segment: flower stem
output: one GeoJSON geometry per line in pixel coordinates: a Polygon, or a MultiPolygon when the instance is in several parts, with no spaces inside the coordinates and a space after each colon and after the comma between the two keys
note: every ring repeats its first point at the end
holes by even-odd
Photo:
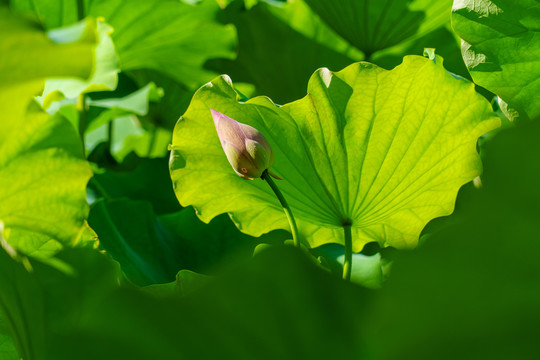
{"type": "Polygon", "coordinates": [[[112,154],[113,141],[114,131],[114,123],[113,125],[114,119],[111,119],[107,125],[107,147],[110,154],[112,154]]]}
{"type": "Polygon", "coordinates": [[[86,103],[86,95],[83,93],[81,93],[78,98],[79,120],[79,135],[81,139],[83,150],[83,154],[87,153],[86,152],[85,145],[85,139],[84,135],[87,124],[86,103]]]}
{"type": "Polygon", "coordinates": [[[300,248],[300,244],[298,236],[298,231],[296,223],[290,207],[275,183],[272,179],[267,170],[265,170],[260,178],[267,182],[274,192],[278,199],[281,204],[290,224],[291,232],[293,239],[293,245],[300,248]]]}
{"type": "Polygon", "coordinates": [[[352,240],[351,225],[348,221],[343,224],[344,229],[345,251],[345,255],[343,271],[343,279],[349,281],[351,276],[352,266],[352,240]]]}

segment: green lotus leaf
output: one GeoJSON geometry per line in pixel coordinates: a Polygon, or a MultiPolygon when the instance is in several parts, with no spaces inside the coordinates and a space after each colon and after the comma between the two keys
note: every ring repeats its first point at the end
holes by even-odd
{"type": "MultiPolygon", "coordinates": [[[[66,244],[76,244],[83,230],[84,220],[89,212],[86,202],[86,184],[92,173],[88,164],[83,158],[80,140],[70,123],[58,117],[51,117],[41,112],[36,105],[34,109],[28,112],[25,118],[20,121],[18,130],[8,133],[10,138],[4,139],[0,151],[0,199],[2,206],[0,212],[0,220],[9,228],[40,233],[42,241],[35,241],[37,237],[32,237],[35,246],[28,247],[28,241],[20,246],[30,251],[34,248],[38,249],[52,238],[66,244]]],[[[5,236],[10,242],[19,243],[18,231],[6,232],[5,236]]],[[[52,247],[47,246],[47,254],[52,247]]]]}
{"type": "Polygon", "coordinates": [[[208,275],[197,273],[190,270],[181,270],[177,273],[175,281],[164,284],[155,284],[141,288],[146,292],[156,297],[179,296],[183,296],[191,293],[203,287],[212,277],[208,275]]]}
{"type": "Polygon", "coordinates": [[[432,233],[431,239],[416,251],[404,253],[395,261],[391,276],[383,289],[376,294],[364,322],[363,334],[372,359],[415,359],[419,360],[438,359],[444,360],[465,359],[534,359],[540,352],[540,345],[536,340],[536,330],[540,315],[540,292],[537,285],[540,274],[540,263],[536,260],[540,249],[540,189],[538,185],[540,181],[540,121],[499,131],[495,137],[485,144],[485,173],[481,176],[484,183],[482,190],[467,194],[467,207],[462,207],[446,221],[445,226],[432,233]],[[449,341],[459,345],[449,347],[449,341]]]}
{"type": "Polygon", "coordinates": [[[153,82],[149,83],[130,94],[120,98],[111,98],[92,100],[89,101],[89,105],[103,108],[124,110],[128,113],[133,113],[137,115],[146,115],[148,112],[150,102],[158,101],[163,95],[163,90],[157,87],[153,82]]]}
{"type": "MultiPolygon", "coordinates": [[[[256,239],[239,232],[227,216],[223,215],[216,218],[208,225],[201,223],[191,208],[185,208],[178,212],[159,216],[153,211],[151,203],[144,201],[135,201],[124,198],[117,198],[112,200],[100,199],[93,204],[89,216],[89,222],[99,235],[100,245],[112,258],[119,262],[126,277],[132,282],[138,285],[172,282],[180,269],[185,269],[212,275],[216,266],[222,263],[224,258],[249,257],[255,244],[260,241],[272,241],[272,234],[256,239]]],[[[280,236],[274,233],[273,238],[280,236]]]]}
{"type": "Polygon", "coordinates": [[[345,40],[331,29],[308,5],[305,0],[293,0],[295,1],[273,2],[268,2],[262,1],[260,6],[264,6],[266,10],[298,32],[320,44],[321,44],[353,59],[360,59],[364,56],[357,48],[353,47],[345,40]]]}
{"type": "Polygon", "coordinates": [[[290,229],[287,219],[269,186],[260,180],[249,181],[241,179],[232,170],[221,147],[212,119],[210,109],[214,109],[238,121],[258,129],[267,139],[274,151],[275,162],[271,170],[283,179],[278,185],[292,208],[303,240],[313,247],[328,243],[344,244],[343,225],[352,223],[353,249],[358,253],[368,241],[398,248],[414,247],[423,228],[430,219],[452,213],[457,192],[460,187],[481,173],[481,162],[475,147],[478,137],[499,125],[499,119],[494,117],[488,102],[474,91],[474,85],[465,80],[455,78],[444,69],[441,58],[430,59],[408,55],[400,66],[388,71],[366,62],[356,63],[336,73],[323,68],[315,72],[308,83],[308,96],[279,108],[267,97],[257,97],[241,104],[228,76],[221,76],[199,89],[186,112],[175,126],[170,163],[171,175],[177,197],[183,206],[193,205],[205,223],[220,213],[229,213],[241,231],[257,236],[274,229],[290,229]]]}
{"type": "Polygon", "coordinates": [[[151,122],[161,127],[168,129],[172,129],[178,118],[178,115],[185,112],[189,104],[193,92],[187,87],[177,80],[155,70],[135,70],[129,72],[129,76],[140,87],[153,81],[159,89],[163,89],[163,95],[160,101],[153,104],[149,109],[147,119],[143,118],[143,121],[151,122]]]}
{"type": "Polygon", "coordinates": [[[32,0],[10,0],[10,5],[13,10],[25,13],[32,13],[38,18],[39,22],[43,24],[45,28],[50,29],[58,28],[66,25],[70,25],[78,21],[78,2],[67,0],[50,1],[40,0],[30,1],[32,0]]]}
{"type": "Polygon", "coordinates": [[[151,203],[142,201],[131,201],[123,198],[107,201],[99,199],[93,204],[89,217],[89,222],[99,235],[101,248],[107,251],[110,256],[121,264],[123,271],[128,279],[138,285],[146,285],[169,282],[173,280],[175,275],[181,267],[181,254],[177,245],[178,241],[163,225],[152,210],[151,203]]]}
{"type": "Polygon", "coordinates": [[[95,50],[94,65],[92,76],[88,79],[74,78],[54,78],[46,80],[43,93],[39,100],[43,100],[43,107],[46,108],[52,102],[58,99],[60,93],[67,99],[74,99],[82,93],[115,90],[118,83],[118,76],[119,68],[118,59],[110,34],[114,31],[111,27],[102,21],[91,18],[87,18],[77,24],[49,31],[48,36],[55,41],[59,43],[71,42],[78,38],[78,32],[83,34],[90,25],[97,29],[97,42],[95,50]]]}
{"type": "Polygon", "coordinates": [[[0,315],[0,359],[5,360],[19,360],[20,358],[17,352],[15,345],[11,336],[10,335],[8,326],[4,317],[1,313],[0,315]]]}
{"type": "Polygon", "coordinates": [[[409,40],[392,47],[377,52],[372,58],[372,62],[386,69],[391,69],[400,64],[404,55],[423,55],[425,50],[430,48],[436,50],[436,54],[444,58],[445,68],[449,71],[470,80],[472,80],[462,57],[459,37],[452,30],[448,20],[448,24],[430,32],[420,37],[409,40]]]}
{"type": "Polygon", "coordinates": [[[203,279],[183,271],[178,274],[180,283],[156,286],[143,291],[120,287],[108,295],[101,289],[90,291],[94,297],[101,295],[102,300],[82,309],[73,307],[82,313],[70,328],[66,328],[48,343],[50,350],[45,360],[84,360],[211,359],[238,360],[271,359],[293,360],[300,359],[364,359],[369,357],[364,350],[366,346],[359,331],[364,327],[363,319],[369,310],[371,295],[369,291],[343,281],[319,269],[298,249],[281,246],[260,253],[250,262],[239,261],[214,277],[203,279]]]}
{"type": "Polygon", "coordinates": [[[305,4],[294,2],[276,6],[262,1],[248,11],[240,7],[243,1],[234,1],[226,10],[227,20],[234,24],[238,30],[238,57],[233,61],[223,61],[220,68],[223,73],[227,73],[239,82],[247,82],[255,85],[259,94],[269,96],[279,104],[301,97],[305,94],[305,84],[315,69],[322,67],[333,69],[341,69],[360,57],[350,57],[354,54],[345,54],[347,43],[336,35],[310,11],[305,4]],[[286,56],[276,56],[276,52],[288,55],[286,56]]]}
{"type": "Polygon", "coordinates": [[[88,115],[92,117],[85,131],[90,132],[112,121],[116,118],[124,116],[136,115],[141,116],[148,114],[150,103],[158,101],[163,95],[163,90],[157,87],[154,83],[150,82],[143,87],[128,95],[121,98],[110,98],[93,100],[89,99],[88,104],[90,107],[88,115]]]}
{"type": "MultiPolygon", "coordinates": [[[[7,334],[12,340],[18,354],[14,359],[49,359],[50,347],[59,331],[69,331],[79,321],[85,310],[104,298],[118,286],[118,269],[116,264],[98,252],[88,249],[66,249],[44,262],[36,259],[27,259],[25,266],[0,248],[0,307],[2,311],[0,315],[0,334],[7,334]],[[56,266],[50,266],[52,260],[56,266]],[[2,327],[7,327],[6,332],[2,327]]],[[[0,360],[12,360],[11,352],[4,353],[0,352],[0,360]]],[[[13,347],[6,343],[5,350],[10,351],[13,347]]],[[[0,335],[0,341],[6,337],[0,335]]],[[[4,350],[1,343],[0,350],[4,350]]]]}
{"type": "Polygon", "coordinates": [[[510,108],[518,111],[521,119],[538,119],[540,114],[540,3],[535,0],[523,0],[519,1],[507,0],[455,0],[453,7],[452,24],[455,31],[462,39],[462,52],[464,60],[474,81],[500,97],[510,108]]]}
{"type": "Polygon", "coordinates": [[[103,16],[115,29],[112,37],[120,58],[120,66],[123,71],[139,69],[152,69],[160,71],[189,86],[197,86],[203,78],[211,78],[214,73],[203,68],[203,64],[210,58],[233,58],[236,39],[235,29],[229,25],[221,25],[215,21],[219,7],[215,1],[205,0],[194,5],[183,1],[147,0],[125,1],[120,0],[110,1],[97,0],[90,3],[86,11],[88,15],[103,16]]]}
{"type": "Polygon", "coordinates": [[[81,36],[67,43],[57,43],[40,30],[36,23],[21,19],[6,8],[0,7],[0,31],[5,35],[0,43],[0,52],[7,55],[0,57],[0,73],[2,80],[0,84],[0,100],[4,109],[2,122],[0,122],[0,136],[4,136],[8,127],[17,125],[10,120],[22,117],[32,97],[41,92],[43,88],[43,79],[47,77],[56,77],[77,76],[81,78],[87,78],[91,75],[93,63],[93,53],[97,36],[96,30],[91,23],[86,23],[87,27],[82,31],[72,27],[73,36],[75,32],[81,36]]]}
{"type": "MultiPolygon", "coordinates": [[[[212,77],[216,74],[202,67],[209,58],[235,58],[236,31],[233,26],[220,24],[215,20],[220,9],[215,0],[192,1],[148,0],[92,0],[83,2],[85,7],[81,11],[85,16],[102,17],[113,27],[114,31],[111,36],[118,55],[121,70],[150,69],[162,72],[188,86],[196,86],[212,77]]],[[[48,0],[11,0],[12,6],[19,11],[36,15],[48,29],[69,25],[77,21],[77,2],[64,0],[52,2],[48,0]]]]}
{"type": "Polygon", "coordinates": [[[450,15],[451,0],[423,0],[399,1],[355,0],[326,1],[322,0],[304,0],[308,5],[332,28],[345,39],[369,56],[375,52],[415,38],[421,37],[447,23],[450,15]]]}
{"type": "MultiPolygon", "coordinates": [[[[58,116],[50,116],[42,111],[32,99],[43,87],[43,79],[48,76],[77,76],[84,79],[91,75],[93,54],[95,47],[96,29],[89,26],[80,40],[72,43],[59,44],[52,41],[35,23],[23,19],[0,7],[0,31],[5,35],[0,42],[0,52],[7,55],[0,59],[0,107],[4,110],[0,124],[0,222],[4,224],[3,237],[9,242],[22,244],[25,233],[31,232],[40,234],[22,247],[30,251],[37,250],[52,239],[63,244],[74,244],[80,241],[88,208],[86,201],[86,184],[91,174],[88,164],[83,158],[80,140],[70,123],[58,116]]],[[[46,254],[52,248],[47,244],[46,254]]]]}
{"type": "Polygon", "coordinates": [[[170,180],[167,158],[158,158],[154,159],[142,159],[131,171],[115,171],[107,170],[100,173],[96,173],[89,184],[89,192],[88,197],[91,204],[96,200],[100,198],[112,199],[115,198],[128,198],[132,200],[142,200],[150,202],[155,213],[159,215],[174,213],[181,209],[175,197],[170,180]]]}

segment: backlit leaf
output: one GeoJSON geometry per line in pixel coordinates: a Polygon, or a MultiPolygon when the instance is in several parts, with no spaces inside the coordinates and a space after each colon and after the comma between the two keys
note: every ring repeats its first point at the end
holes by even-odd
{"type": "Polygon", "coordinates": [[[118,72],[120,71],[118,63],[118,58],[110,36],[113,30],[110,26],[102,21],[91,18],[87,18],[77,24],[67,27],[51,30],[48,35],[57,42],[63,43],[72,41],[73,29],[79,28],[83,33],[88,26],[88,23],[92,23],[92,26],[96,27],[97,43],[95,48],[94,63],[94,69],[89,79],[71,78],[58,78],[48,79],[45,83],[45,88],[42,95],[45,109],[48,102],[54,101],[60,93],[68,99],[75,99],[82,93],[101,91],[110,91],[116,89],[118,81],[118,72]],[[54,98],[49,101],[49,97],[54,98]]]}
{"type": "Polygon", "coordinates": [[[39,233],[42,240],[35,242],[35,247],[23,246],[29,251],[35,250],[51,239],[70,244],[76,243],[84,230],[84,220],[88,212],[85,187],[91,173],[88,164],[83,159],[81,142],[69,122],[57,116],[52,117],[42,112],[32,98],[43,88],[43,78],[50,76],[76,76],[87,79],[92,69],[92,55],[96,40],[95,28],[89,25],[79,42],[60,44],[55,43],[35,24],[21,19],[0,7],[0,32],[4,35],[0,44],[0,53],[10,55],[0,57],[0,76],[3,80],[0,86],[0,107],[4,109],[0,126],[0,221],[5,225],[4,238],[14,243],[21,241],[18,236],[25,232],[39,233]]]}
{"type": "Polygon", "coordinates": [[[522,119],[538,119],[540,115],[540,3],[536,0],[522,0],[518,1],[510,0],[456,0],[453,6],[452,25],[457,34],[463,39],[462,50],[464,60],[474,81],[497,95],[512,108],[516,109],[522,119]]]}
{"type": "Polygon", "coordinates": [[[443,68],[441,57],[431,60],[416,56],[407,56],[402,65],[389,72],[369,63],[355,63],[336,74],[321,68],[310,78],[307,97],[277,108],[267,97],[258,97],[240,104],[228,76],[222,76],[202,87],[195,95],[188,110],[176,125],[170,162],[171,174],[178,199],[183,206],[193,205],[203,221],[207,222],[218,214],[228,212],[241,230],[254,236],[276,229],[289,229],[288,222],[277,200],[267,184],[260,180],[246,181],[237,176],[228,163],[213,125],[210,108],[257,129],[265,136],[274,150],[275,165],[270,169],[284,179],[278,185],[292,207],[302,238],[313,247],[332,242],[343,244],[343,224],[352,222],[353,248],[359,253],[367,242],[377,241],[381,246],[414,247],[423,228],[430,219],[452,213],[458,188],[481,173],[481,163],[476,148],[477,138],[499,124],[486,100],[475,93],[473,84],[454,77],[443,68]]]}
{"type": "MultiPolygon", "coordinates": [[[[173,0],[89,0],[84,2],[83,14],[87,16],[102,17],[113,27],[112,39],[118,55],[121,70],[150,69],[162,72],[188,86],[196,86],[213,77],[214,73],[202,67],[208,58],[233,58],[236,39],[235,29],[229,25],[222,25],[215,21],[220,8],[214,0],[205,0],[196,2],[173,0]]],[[[72,24],[77,21],[77,1],[23,0],[12,0],[13,7],[22,12],[35,14],[46,27],[50,29],[72,24]]]]}

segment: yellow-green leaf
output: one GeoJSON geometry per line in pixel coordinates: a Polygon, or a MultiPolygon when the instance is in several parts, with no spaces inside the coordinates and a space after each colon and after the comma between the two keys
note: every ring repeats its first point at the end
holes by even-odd
{"type": "Polygon", "coordinates": [[[289,229],[289,224],[271,189],[262,180],[247,181],[240,178],[230,168],[213,125],[210,108],[260,130],[274,150],[275,162],[271,170],[284,179],[277,184],[293,209],[303,241],[314,247],[327,243],[344,243],[343,224],[352,223],[353,248],[357,253],[369,242],[375,241],[382,245],[403,248],[415,247],[422,228],[432,219],[452,213],[457,192],[461,186],[480,174],[482,167],[475,145],[479,136],[498,126],[499,120],[494,118],[488,102],[474,91],[474,85],[465,80],[455,78],[443,68],[441,58],[429,59],[409,55],[400,66],[388,72],[370,63],[355,63],[336,74],[324,68],[315,72],[308,83],[308,96],[278,108],[267,97],[258,97],[241,104],[229,78],[223,75],[202,87],[195,95],[187,111],[178,122],[174,131],[170,167],[177,197],[183,206],[194,205],[201,219],[207,222],[218,214],[229,213],[239,228],[250,235],[256,236],[274,229],[289,229]]]}

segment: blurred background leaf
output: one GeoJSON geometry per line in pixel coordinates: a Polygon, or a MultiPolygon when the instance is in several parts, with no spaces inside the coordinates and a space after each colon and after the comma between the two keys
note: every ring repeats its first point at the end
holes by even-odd
{"type": "Polygon", "coordinates": [[[211,78],[213,74],[202,67],[207,59],[216,57],[231,58],[235,57],[234,48],[236,40],[234,27],[221,25],[215,21],[219,7],[215,1],[207,0],[197,2],[193,4],[183,1],[159,0],[148,1],[140,0],[127,2],[119,0],[112,1],[94,0],[87,5],[85,13],[95,16],[102,16],[114,27],[113,40],[120,58],[121,69],[125,71],[139,69],[153,69],[164,73],[190,87],[198,87],[203,79],[211,78]]]}
{"type": "Polygon", "coordinates": [[[0,314],[0,359],[5,360],[20,360],[20,357],[18,353],[12,338],[9,334],[9,330],[5,318],[4,320],[4,315],[0,314]]]}
{"type": "Polygon", "coordinates": [[[187,109],[193,92],[189,87],[174,79],[164,74],[154,70],[134,70],[129,72],[129,77],[139,86],[153,82],[164,91],[163,96],[159,102],[154,102],[150,104],[149,112],[142,119],[143,122],[153,124],[169,130],[173,128],[180,115],[187,109]]]}
{"type": "MultiPolygon", "coordinates": [[[[50,255],[50,247],[41,254],[40,249],[46,243],[58,241],[57,248],[60,243],[72,245],[79,243],[88,209],[85,199],[85,186],[91,175],[89,165],[83,160],[81,143],[71,125],[59,116],[50,116],[43,112],[32,98],[43,86],[44,78],[48,76],[71,76],[88,77],[92,70],[92,55],[96,45],[96,26],[87,22],[82,38],[72,43],[56,44],[33,22],[21,18],[0,7],[0,26],[6,35],[1,43],[2,52],[11,55],[0,60],[0,75],[4,80],[0,86],[0,105],[4,110],[4,117],[0,124],[0,199],[1,205],[0,220],[3,224],[3,236],[7,241],[35,254],[50,255]],[[28,242],[24,234],[32,232],[36,233],[28,242]],[[13,62],[18,64],[14,69],[13,62]]],[[[76,34],[82,34],[75,29],[76,34]]]]}
{"type": "Polygon", "coordinates": [[[540,191],[537,185],[540,180],[540,147],[537,139],[540,134],[540,124],[535,124],[500,132],[486,147],[484,183],[482,190],[469,194],[468,207],[453,215],[454,223],[437,232],[419,249],[404,255],[394,263],[393,272],[384,289],[377,294],[365,323],[371,331],[366,339],[371,349],[372,358],[383,359],[476,359],[480,358],[499,359],[517,358],[534,360],[540,352],[540,347],[535,339],[540,318],[540,292],[537,285],[540,278],[540,267],[537,258],[540,251],[540,191]]]}
{"type": "Polygon", "coordinates": [[[233,261],[237,258],[249,258],[255,245],[262,241],[271,242],[283,241],[287,236],[278,232],[264,236],[259,239],[240,233],[226,215],[218,217],[207,225],[198,220],[192,208],[186,208],[174,213],[157,216],[149,202],[124,199],[113,200],[99,200],[93,204],[89,218],[89,223],[100,236],[100,246],[116,260],[120,263],[127,278],[136,284],[142,286],[173,281],[179,270],[189,270],[206,273],[213,273],[218,265],[224,266],[225,261],[233,261]]]}
{"type": "Polygon", "coordinates": [[[142,116],[148,114],[150,103],[159,101],[163,95],[163,89],[157,88],[154,83],[150,82],[144,86],[129,94],[120,98],[111,97],[103,99],[92,99],[87,103],[90,107],[89,111],[96,111],[100,114],[92,116],[93,121],[88,124],[87,131],[91,131],[113,120],[117,117],[126,116],[133,114],[142,116]]]}
{"type": "Polygon", "coordinates": [[[134,169],[121,171],[106,171],[95,174],[89,185],[91,192],[92,202],[101,197],[108,199],[127,197],[133,200],[142,200],[149,201],[152,205],[154,211],[158,214],[172,213],[180,210],[180,206],[175,198],[167,166],[169,160],[165,158],[157,158],[155,159],[141,159],[134,169]]]}
{"type": "Polygon", "coordinates": [[[170,282],[182,266],[180,258],[184,253],[180,252],[178,241],[164,227],[158,220],[152,209],[151,204],[147,202],[137,202],[124,199],[109,200],[99,200],[93,204],[89,219],[89,224],[100,235],[100,246],[122,265],[122,269],[128,278],[139,285],[170,282]]]}
{"type": "MultiPolygon", "coordinates": [[[[224,20],[232,23],[237,27],[239,47],[237,60],[222,61],[217,68],[220,72],[229,74],[235,81],[253,83],[257,89],[257,94],[268,96],[277,103],[285,103],[303,97],[306,93],[306,84],[313,71],[321,67],[328,67],[334,70],[340,70],[354,61],[351,57],[329,46],[321,34],[329,34],[328,28],[304,5],[304,13],[297,10],[301,3],[293,2],[278,6],[260,2],[249,10],[245,9],[242,1],[235,1],[228,6],[224,15],[224,20]],[[299,28],[304,29],[303,33],[299,32],[299,28]],[[291,26],[294,22],[295,28],[291,26]]],[[[346,45],[338,36],[326,35],[330,39],[334,38],[334,43],[341,43],[342,50],[346,50],[346,45]]]]}
{"type": "Polygon", "coordinates": [[[49,347],[58,333],[68,331],[78,323],[80,316],[117,286],[117,267],[102,255],[90,249],[69,249],[57,254],[55,267],[36,261],[28,262],[26,266],[11,257],[1,247],[0,252],[0,301],[4,313],[7,325],[15,341],[20,358],[27,359],[44,359],[50,352],[49,347]]]}
{"type": "Polygon", "coordinates": [[[370,58],[372,54],[378,51],[406,41],[412,38],[420,37],[446,24],[449,20],[449,12],[452,2],[451,0],[439,0],[433,1],[423,0],[403,1],[345,0],[341,1],[305,0],[308,5],[331,27],[340,35],[366,54],[366,58],[370,58]]]}
{"type": "Polygon", "coordinates": [[[12,8],[25,13],[33,13],[49,29],[69,25],[77,21],[79,10],[86,16],[103,17],[113,28],[112,38],[120,60],[120,67],[122,71],[138,69],[153,69],[163,72],[189,86],[199,86],[201,78],[213,76],[201,67],[206,59],[214,57],[234,58],[235,32],[233,27],[218,24],[214,20],[219,7],[215,1],[206,0],[191,4],[185,1],[159,0],[146,1],[98,0],[84,1],[84,9],[78,9],[76,1],[20,0],[11,0],[12,8]],[[214,37],[217,32],[220,37],[214,37]]]}
{"type": "Polygon", "coordinates": [[[352,308],[365,309],[366,291],[332,276],[317,268],[298,250],[290,248],[273,248],[262,253],[253,260],[234,267],[218,278],[208,280],[205,285],[183,297],[171,295],[149,296],[134,290],[120,289],[108,297],[93,310],[86,312],[79,325],[56,339],[48,358],[71,359],[76,355],[80,359],[111,359],[122,357],[133,359],[161,358],[188,359],[199,358],[242,359],[265,358],[272,359],[327,358],[352,356],[358,358],[362,356],[364,345],[360,328],[365,310],[349,312],[352,308]]]}
{"type": "MultiPolygon", "coordinates": [[[[85,102],[89,109],[82,113],[76,112],[72,80],[48,80],[42,102],[52,115],[58,110],[78,128],[82,124],[81,134],[85,133],[87,152],[100,151],[99,157],[95,155],[89,158],[105,167],[114,167],[133,152],[140,157],[161,157],[167,152],[166,146],[170,141],[172,126],[179,116],[185,109],[193,92],[201,84],[209,80],[217,74],[203,66],[209,58],[235,58],[236,32],[232,25],[223,25],[216,21],[220,8],[214,0],[208,0],[195,2],[167,0],[139,1],[108,1],[96,0],[77,3],[73,2],[40,0],[34,1],[12,0],[11,7],[21,13],[32,14],[58,37],[65,37],[62,26],[70,25],[87,16],[105,20],[112,28],[101,33],[98,55],[97,68],[111,67],[114,60],[121,71],[118,85],[122,90],[107,94],[95,92],[105,89],[95,84],[85,91],[89,92],[85,102]],[[154,97],[151,101],[156,102],[148,111],[122,111],[107,98],[116,99],[139,94],[149,83],[156,83],[166,89],[163,103],[154,97]],[[98,103],[110,105],[109,111],[96,111],[98,103]],[[102,43],[107,40],[106,31],[111,33],[112,42],[102,43]],[[102,123],[110,123],[97,128],[102,123]]],[[[110,83],[107,90],[115,90],[116,84],[110,83]]]]}
{"type": "Polygon", "coordinates": [[[106,91],[113,90],[117,87],[119,67],[118,66],[118,60],[112,40],[110,36],[113,30],[110,26],[102,21],[91,18],[87,18],[74,25],[70,24],[70,26],[51,30],[48,32],[48,36],[55,41],[59,43],[71,42],[74,35],[72,29],[79,31],[84,35],[87,27],[87,23],[93,23],[97,30],[95,35],[97,39],[93,61],[93,70],[91,76],[85,80],[78,78],[50,78],[45,81],[45,86],[42,96],[38,98],[45,108],[61,94],[68,99],[75,99],[81,94],[96,91],[106,91]]]}

